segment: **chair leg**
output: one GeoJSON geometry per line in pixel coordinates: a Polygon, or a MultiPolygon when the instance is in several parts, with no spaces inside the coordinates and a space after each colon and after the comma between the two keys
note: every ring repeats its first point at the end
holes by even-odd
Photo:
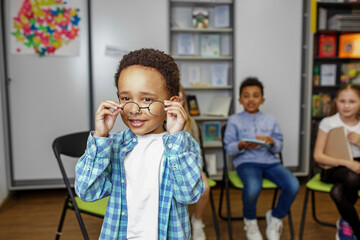
{"type": "Polygon", "coordinates": [[[89,237],[88,237],[86,229],[84,223],[80,214],[80,212],[75,202],[76,201],[72,199],[73,206],[76,214],[77,219],[81,229],[83,236],[85,240],[89,240],[89,237]]]}
{"type": "Polygon", "coordinates": [[[279,189],[277,187],[274,191],[274,195],[272,203],[272,205],[271,209],[275,208],[277,198],[277,194],[279,189]]]}
{"type": "Polygon", "coordinates": [[[216,211],[214,203],[213,195],[211,189],[210,190],[210,202],[212,210],[213,216],[213,221],[216,233],[217,239],[218,240],[220,240],[220,232],[218,220],[217,218],[216,211]]]}
{"type": "Polygon", "coordinates": [[[334,224],[327,222],[322,221],[317,218],[316,214],[315,197],[315,191],[311,191],[312,195],[312,209],[313,219],[318,223],[322,225],[332,227],[336,227],[336,224],[334,224]]]}
{"type": "Polygon", "coordinates": [[[295,239],[294,238],[294,231],[292,217],[290,208],[288,214],[289,227],[291,240],[295,239]]]}
{"type": "Polygon", "coordinates": [[[229,187],[229,183],[225,178],[221,186],[220,198],[219,205],[219,215],[221,219],[229,221],[228,222],[228,229],[229,239],[232,240],[232,230],[231,217],[230,206],[229,187]],[[227,206],[227,215],[225,216],[223,216],[222,211],[223,197],[224,191],[224,187],[225,189],[226,198],[227,206]]]}
{"type": "Polygon", "coordinates": [[[300,226],[299,235],[299,240],[302,240],[304,228],[305,221],[307,208],[308,198],[309,189],[306,188],[305,196],[304,199],[304,203],[302,215],[300,226]]]}
{"type": "Polygon", "coordinates": [[[66,197],[65,200],[64,206],[62,212],[58,227],[56,234],[55,240],[59,240],[61,235],[63,223],[65,218],[68,204],[68,197],[66,197]]]}

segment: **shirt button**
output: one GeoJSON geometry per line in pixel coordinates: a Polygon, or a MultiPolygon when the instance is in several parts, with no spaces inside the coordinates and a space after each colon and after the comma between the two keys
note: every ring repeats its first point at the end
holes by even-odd
{"type": "Polygon", "coordinates": [[[121,215],[124,216],[125,214],[125,212],[121,212],[121,215]]]}
{"type": "Polygon", "coordinates": [[[137,141],[135,137],[133,140],[133,142],[136,142],[137,141]]]}
{"type": "Polygon", "coordinates": [[[125,141],[125,144],[128,144],[128,141],[125,141]]]}
{"type": "Polygon", "coordinates": [[[89,172],[91,169],[91,167],[89,165],[88,168],[89,172]]]}
{"type": "Polygon", "coordinates": [[[92,143],[91,148],[95,148],[95,144],[93,144],[92,143]]]}
{"type": "Polygon", "coordinates": [[[125,180],[121,179],[121,183],[124,183],[124,181],[125,180]]]}
{"type": "Polygon", "coordinates": [[[173,169],[176,170],[177,170],[177,165],[173,165],[173,169]]]}
{"type": "Polygon", "coordinates": [[[128,148],[123,148],[123,151],[126,151],[127,149],[128,148]]]}
{"type": "Polygon", "coordinates": [[[172,143],[168,144],[168,148],[172,148],[172,144],[170,144],[172,143]]]}

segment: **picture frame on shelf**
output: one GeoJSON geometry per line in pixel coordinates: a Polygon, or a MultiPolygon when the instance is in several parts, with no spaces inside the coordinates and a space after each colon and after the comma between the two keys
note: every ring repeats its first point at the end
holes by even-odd
{"type": "Polygon", "coordinates": [[[189,112],[189,114],[192,116],[199,116],[200,114],[199,106],[197,100],[196,95],[188,95],[186,96],[189,112]]]}
{"type": "Polygon", "coordinates": [[[230,27],[230,6],[228,5],[220,5],[214,7],[214,27],[217,28],[223,28],[230,27]]]}
{"type": "Polygon", "coordinates": [[[228,65],[226,64],[215,64],[211,65],[211,70],[212,86],[226,86],[228,82],[228,65]]]}
{"type": "Polygon", "coordinates": [[[180,33],[179,35],[178,33],[177,50],[179,55],[194,55],[195,53],[195,45],[193,37],[194,36],[190,33],[180,33]]]}
{"type": "Polygon", "coordinates": [[[202,57],[219,57],[220,55],[220,35],[218,34],[201,34],[200,41],[200,52],[202,57]]]}
{"type": "Polygon", "coordinates": [[[219,121],[215,121],[217,122],[204,122],[204,138],[205,142],[221,142],[221,136],[220,131],[221,125],[219,121]]]}
{"type": "Polygon", "coordinates": [[[201,81],[201,67],[198,65],[192,65],[188,67],[188,81],[192,86],[199,84],[201,81]]]}

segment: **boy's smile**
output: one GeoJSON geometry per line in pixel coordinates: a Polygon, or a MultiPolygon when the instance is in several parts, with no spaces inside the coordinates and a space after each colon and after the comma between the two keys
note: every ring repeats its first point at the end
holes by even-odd
{"type": "MultiPolygon", "coordinates": [[[[119,100],[122,105],[128,102],[135,102],[141,107],[147,107],[155,100],[164,102],[163,101],[169,98],[169,93],[166,87],[163,75],[156,70],[152,68],[139,65],[132,65],[123,70],[120,74],[118,84],[119,100]]],[[[131,117],[125,115],[124,111],[120,111],[123,122],[132,130],[132,132],[138,135],[151,134],[157,134],[165,131],[163,126],[166,116],[166,112],[158,116],[151,115],[147,109],[141,109],[136,115],[131,117]]]]}
{"type": "Polygon", "coordinates": [[[259,110],[259,106],[264,103],[265,99],[263,98],[262,93],[260,87],[256,86],[247,86],[242,89],[241,94],[239,99],[239,103],[243,105],[245,111],[252,114],[258,112],[259,110]]]}

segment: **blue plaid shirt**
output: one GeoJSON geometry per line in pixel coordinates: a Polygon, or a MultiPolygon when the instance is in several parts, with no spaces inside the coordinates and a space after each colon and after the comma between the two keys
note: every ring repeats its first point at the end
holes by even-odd
{"type": "MultiPolygon", "coordinates": [[[[107,138],[92,137],[92,132],[89,136],[85,153],[79,160],[76,166],[75,191],[80,198],[85,201],[94,201],[110,195],[109,201],[99,239],[121,239],[126,240],[127,232],[127,220],[126,181],[124,167],[124,160],[126,153],[130,152],[137,144],[137,136],[127,128],[125,131],[112,134],[107,138]]],[[[163,137],[164,148],[164,156],[162,178],[160,185],[159,202],[158,227],[158,239],[191,239],[191,235],[188,209],[187,205],[197,202],[204,191],[204,182],[201,177],[201,159],[199,146],[189,133],[182,131],[171,135],[168,134],[163,137]]]]}

